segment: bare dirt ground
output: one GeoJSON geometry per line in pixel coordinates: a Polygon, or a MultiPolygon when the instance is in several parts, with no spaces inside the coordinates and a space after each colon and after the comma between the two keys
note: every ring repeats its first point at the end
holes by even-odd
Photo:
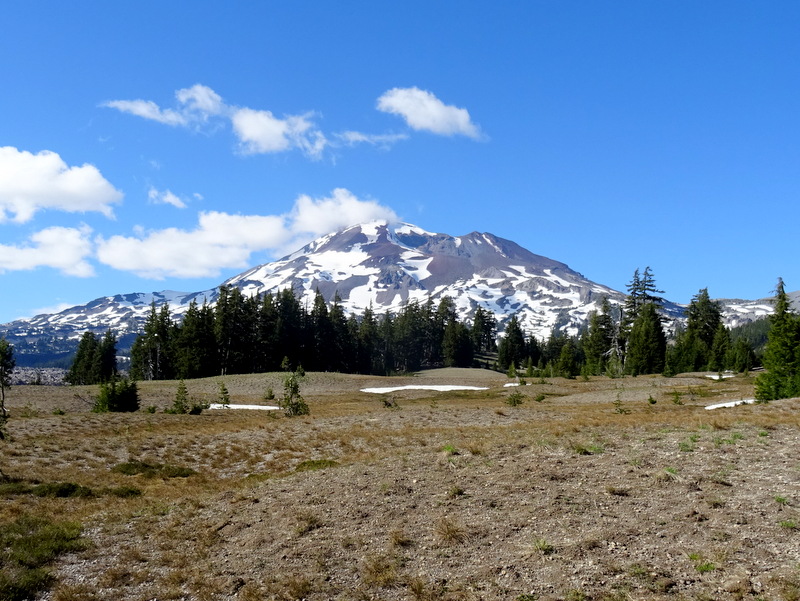
{"type": "MultiPolygon", "coordinates": [[[[88,549],[62,558],[53,568],[58,583],[42,598],[54,601],[85,600],[431,599],[542,600],[800,600],[800,399],[706,411],[708,404],[753,397],[752,376],[714,382],[702,376],[529,380],[529,387],[505,388],[506,376],[489,371],[448,369],[398,379],[310,373],[301,386],[312,415],[293,419],[263,411],[209,411],[197,416],[162,414],[175,397],[176,382],[141,382],[142,407],[155,406],[157,413],[89,414],[93,388],[15,386],[9,395],[11,441],[0,446],[0,465],[6,474],[33,481],[70,481],[94,488],[129,485],[144,491],[140,497],[44,498],[8,495],[0,500],[3,521],[26,513],[82,522],[88,549]],[[129,476],[111,471],[113,466],[131,459],[189,467],[197,474],[184,478],[129,476]],[[361,388],[425,383],[484,386],[489,390],[456,392],[402,391],[385,396],[360,392],[361,388]],[[520,407],[505,402],[515,390],[526,396],[520,407]]],[[[225,377],[232,403],[273,403],[262,398],[267,387],[280,397],[282,374],[225,377]]],[[[187,381],[190,396],[215,401],[219,379],[187,381]]]]}

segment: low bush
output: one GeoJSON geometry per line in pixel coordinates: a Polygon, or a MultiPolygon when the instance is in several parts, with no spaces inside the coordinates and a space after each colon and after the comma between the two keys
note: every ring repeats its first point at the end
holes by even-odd
{"type": "Polygon", "coordinates": [[[22,516],[13,522],[0,525],[0,598],[9,601],[21,601],[34,598],[51,585],[55,578],[44,568],[62,554],[83,549],[85,544],[80,540],[81,526],[75,523],[55,523],[44,519],[22,516]]]}

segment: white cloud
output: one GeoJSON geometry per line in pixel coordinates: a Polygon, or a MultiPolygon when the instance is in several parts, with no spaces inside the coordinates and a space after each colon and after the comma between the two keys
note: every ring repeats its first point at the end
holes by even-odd
{"type": "Polygon", "coordinates": [[[106,180],[95,166],[89,164],[69,167],[56,152],[44,151],[35,154],[10,147],[0,147],[0,223],[9,220],[19,223],[29,222],[37,211],[52,209],[69,212],[79,212],[96,211],[113,218],[112,204],[119,202],[124,196],[106,180]]]}
{"type": "Polygon", "coordinates": [[[171,126],[187,126],[198,123],[204,123],[208,121],[209,117],[219,115],[225,112],[226,108],[220,96],[210,88],[196,83],[193,87],[176,90],[175,95],[179,105],[177,109],[161,109],[155,102],[141,99],[133,100],[114,100],[105,102],[101,106],[116,109],[120,111],[171,126]]]}
{"type": "Polygon", "coordinates": [[[305,241],[359,223],[380,219],[386,219],[390,221],[398,221],[398,216],[389,208],[384,206],[373,200],[360,200],[347,189],[338,188],[333,190],[331,197],[316,199],[306,195],[301,195],[296,201],[293,209],[288,216],[292,233],[295,238],[304,238],[305,241]]]}
{"type": "Polygon", "coordinates": [[[283,215],[235,215],[219,212],[200,212],[198,226],[191,231],[172,228],[147,232],[136,230],[136,236],[114,236],[107,239],[97,238],[97,256],[100,262],[119,270],[132,272],[144,278],[162,279],[166,277],[217,277],[224,269],[242,269],[252,266],[251,254],[258,252],[281,255],[295,250],[314,238],[356,223],[382,218],[396,221],[397,217],[392,210],[372,200],[362,201],[345,189],[336,189],[329,198],[314,199],[305,195],[298,197],[291,211],[283,215]]]}
{"type": "Polygon", "coordinates": [[[247,154],[282,152],[296,147],[311,157],[318,158],[327,144],[325,137],[314,125],[310,118],[313,114],[297,115],[290,115],[283,119],[275,117],[271,111],[240,108],[233,112],[231,119],[234,131],[241,143],[241,150],[247,154]]]}
{"type": "Polygon", "coordinates": [[[106,102],[102,106],[116,109],[123,112],[161,123],[174,126],[187,124],[187,119],[180,113],[170,109],[162,110],[155,102],[139,99],[135,100],[115,100],[106,102]]]}
{"type": "Polygon", "coordinates": [[[86,277],[94,275],[94,269],[88,261],[93,249],[90,239],[91,229],[85,225],[80,228],[52,227],[38,231],[30,237],[29,244],[22,246],[0,244],[0,272],[32,270],[41,267],[48,267],[56,269],[69,276],[86,277]]]}
{"type": "Polygon", "coordinates": [[[216,212],[201,212],[197,228],[189,231],[173,228],[149,232],[141,237],[114,236],[108,239],[98,238],[98,258],[101,262],[119,270],[132,272],[142,277],[156,279],[168,277],[205,277],[218,276],[222,269],[235,269],[247,267],[250,256],[253,252],[281,244],[285,237],[282,218],[273,216],[233,215],[216,212]]]}
{"type": "Polygon", "coordinates": [[[221,97],[215,91],[208,87],[200,84],[196,84],[190,88],[181,89],[176,92],[176,98],[183,107],[184,112],[195,116],[196,119],[207,120],[209,116],[218,115],[222,114],[226,109],[221,97]]]}
{"type": "Polygon", "coordinates": [[[387,149],[397,142],[408,138],[408,134],[367,134],[355,131],[345,131],[334,135],[348,146],[353,146],[364,143],[387,149]]]}
{"type": "Polygon", "coordinates": [[[187,206],[186,202],[177,196],[169,190],[160,191],[153,187],[151,187],[148,192],[148,198],[150,202],[157,204],[168,204],[181,209],[186,208],[187,206]]]}
{"type": "Polygon", "coordinates": [[[466,109],[445,104],[430,92],[416,87],[410,88],[394,88],[384,93],[377,101],[377,108],[381,111],[402,116],[410,127],[415,130],[425,130],[436,134],[449,136],[456,135],[462,135],[475,139],[480,139],[481,135],[479,127],[472,122],[469,113],[466,109]]]}

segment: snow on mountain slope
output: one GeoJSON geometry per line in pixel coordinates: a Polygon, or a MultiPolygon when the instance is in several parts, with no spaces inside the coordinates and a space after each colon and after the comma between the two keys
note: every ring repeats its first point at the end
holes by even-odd
{"type": "Polygon", "coordinates": [[[591,310],[596,310],[606,295],[613,302],[622,302],[621,293],[590,281],[564,264],[532,253],[512,242],[489,234],[476,232],[458,237],[427,232],[408,223],[396,226],[380,221],[351,227],[341,232],[323,237],[281,260],[256,267],[224,282],[241,289],[247,295],[292,288],[297,296],[310,303],[317,290],[330,302],[337,293],[346,311],[360,313],[371,305],[376,312],[397,311],[405,304],[412,301],[423,303],[430,299],[436,302],[447,295],[453,299],[461,319],[469,319],[478,305],[495,314],[502,323],[515,312],[524,329],[541,337],[547,336],[554,325],[565,325],[574,333],[591,310]]]}
{"type": "MultiPolygon", "coordinates": [[[[461,319],[469,320],[479,305],[495,315],[501,331],[512,314],[516,314],[525,332],[546,339],[554,326],[574,335],[593,310],[599,310],[604,296],[613,304],[625,302],[623,293],[589,280],[563,263],[535,254],[512,242],[488,233],[473,232],[459,237],[426,231],[413,225],[377,221],[358,225],[321,237],[278,261],[254,267],[222,283],[239,288],[245,295],[277,293],[290,287],[305,306],[310,307],[317,290],[331,303],[337,294],[345,311],[361,313],[370,305],[376,314],[399,311],[407,302],[437,302],[447,295],[452,298],[461,319]]],[[[179,319],[192,301],[215,303],[218,289],[191,293],[168,291],[107,296],[51,315],[40,315],[0,326],[0,335],[7,337],[22,352],[39,352],[72,345],[87,330],[100,334],[110,328],[120,338],[131,338],[141,330],[153,302],[158,306],[168,302],[172,314],[179,319]]],[[[769,300],[749,301],[722,301],[726,323],[735,326],[771,312],[769,300]]],[[[683,317],[683,306],[666,302],[665,313],[671,323],[683,317]]]]}

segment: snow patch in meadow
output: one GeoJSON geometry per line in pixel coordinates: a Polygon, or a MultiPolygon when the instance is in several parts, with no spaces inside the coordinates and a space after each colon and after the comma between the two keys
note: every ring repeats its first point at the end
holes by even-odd
{"type": "Polygon", "coordinates": [[[407,386],[369,388],[361,389],[362,392],[381,394],[389,393],[404,390],[425,390],[446,392],[450,391],[467,390],[487,390],[487,387],[466,386],[456,385],[405,385],[407,386]]]}
{"type": "Polygon", "coordinates": [[[744,404],[752,404],[757,401],[754,399],[744,399],[746,400],[741,400],[729,402],[719,403],[711,405],[705,407],[706,410],[712,410],[720,408],[729,408],[744,404]]]}
{"type": "Polygon", "coordinates": [[[214,403],[209,405],[208,409],[223,409],[256,410],[278,410],[281,409],[277,406],[256,405],[236,404],[230,404],[226,405],[214,403]]]}
{"type": "Polygon", "coordinates": [[[717,380],[733,378],[735,376],[732,374],[707,374],[706,377],[710,379],[717,380]]]}

